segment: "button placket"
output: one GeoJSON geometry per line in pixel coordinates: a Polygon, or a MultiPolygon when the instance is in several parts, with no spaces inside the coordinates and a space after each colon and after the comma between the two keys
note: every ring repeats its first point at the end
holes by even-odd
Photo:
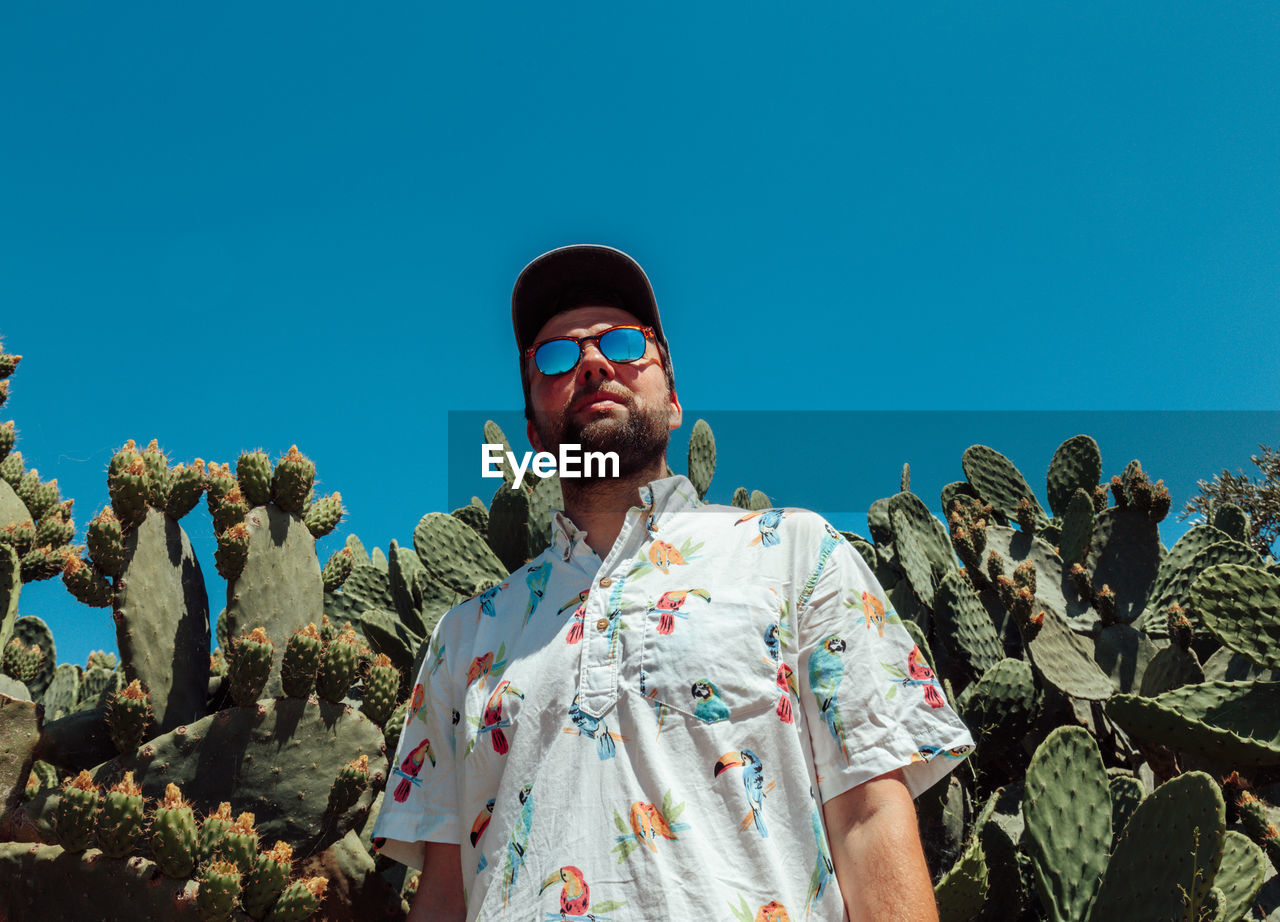
{"type": "MultiPolygon", "coordinates": [[[[612,622],[618,613],[609,611],[612,595],[623,587],[614,585],[624,577],[604,575],[593,586],[586,602],[585,618],[588,623],[594,623],[596,630],[583,632],[579,682],[579,707],[584,713],[599,718],[617,701],[619,665],[615,656],[619,643],[611,637],[617,626],[612,622]]],[[[632,509],[628,513],[622,532],[598,572],[607,574],[611,572],[619,559],[629,560],[631,555],[623,551],[631,545],[639,510],[632,509]]]]}

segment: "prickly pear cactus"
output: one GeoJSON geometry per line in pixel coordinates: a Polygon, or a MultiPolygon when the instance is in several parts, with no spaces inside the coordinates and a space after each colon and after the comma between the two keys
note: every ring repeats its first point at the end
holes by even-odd
{"type": "Polygon", "coordinates": [[[249,452],[242,455],[234,478],[227,466],[211,466],[207,484],[210,509],[218,529],[219,571],[227,580],[226,622],[231,635],[252,627],[262,627],[273,647],[273,670],[262,693],[270,697],[281,694],[279,661],[293,632],[309,623],[320,623],[323,615],[323,582],[315,548],[316,538],[329,533],[343,515],[339,493],[312,500],[316,466],[294,446],[281,458],[267,477],[271,466],[264,452],[249,452]]]}

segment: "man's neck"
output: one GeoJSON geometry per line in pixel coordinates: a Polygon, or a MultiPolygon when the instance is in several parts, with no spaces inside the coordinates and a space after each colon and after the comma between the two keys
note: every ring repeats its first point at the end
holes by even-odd
{"type": "Polygon", "coordinates": [[[641,505],[639,489],[651,482],[666,475],[665,460],[660,458],[654,465],[628,478],[580,480],[562,479],[561,485],[567,517],[580,529],[586,531],[586,544],[603,560],[611,550],[625,522],[626,514],[631,507],[641,505]]]}

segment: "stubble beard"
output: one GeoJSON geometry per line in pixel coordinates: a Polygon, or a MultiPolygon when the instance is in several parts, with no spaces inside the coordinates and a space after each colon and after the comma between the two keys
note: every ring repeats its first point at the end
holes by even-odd
{"type": "MultiPolygon", "coordinates": [[[[546,450],[555,453],[561,444],[579,444],[583,452],[616,452],[619,460],[619,478],[630,478],[652,467],[657,460],[665,457],[670,436],[666,406],[639,407],[633,396],[626,399],[626,418],[619,419],[611,413],[579,422],[568,410],[558,421],[545,423],[535,418],[535,428],[546,450]]],[[[584,486],[610,478],[582,477],[579,482],[584,486]]]]}

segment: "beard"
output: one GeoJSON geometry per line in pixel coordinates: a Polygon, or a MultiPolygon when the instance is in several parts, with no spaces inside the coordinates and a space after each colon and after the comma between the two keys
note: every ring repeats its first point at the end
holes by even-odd
{"type": "MultiPolygon", "coordinates": [[[[540,420],[535,413],[534,426],[546,450],[556,454],[561,444],[579,444],[583,452],[617,452],[620,478],[627,478],[649,469],[658,459],[664,459],[669,441],[668,412],[666,405],[638,405],[634,396],[616,397],[610,393],[611,398],[623,403],[627,409],[623,419],[612,413],[581,421],[568,411],[556,420],[540,420]]],[[[582,478],[584,485],[603,478],[582,478]]]]}

